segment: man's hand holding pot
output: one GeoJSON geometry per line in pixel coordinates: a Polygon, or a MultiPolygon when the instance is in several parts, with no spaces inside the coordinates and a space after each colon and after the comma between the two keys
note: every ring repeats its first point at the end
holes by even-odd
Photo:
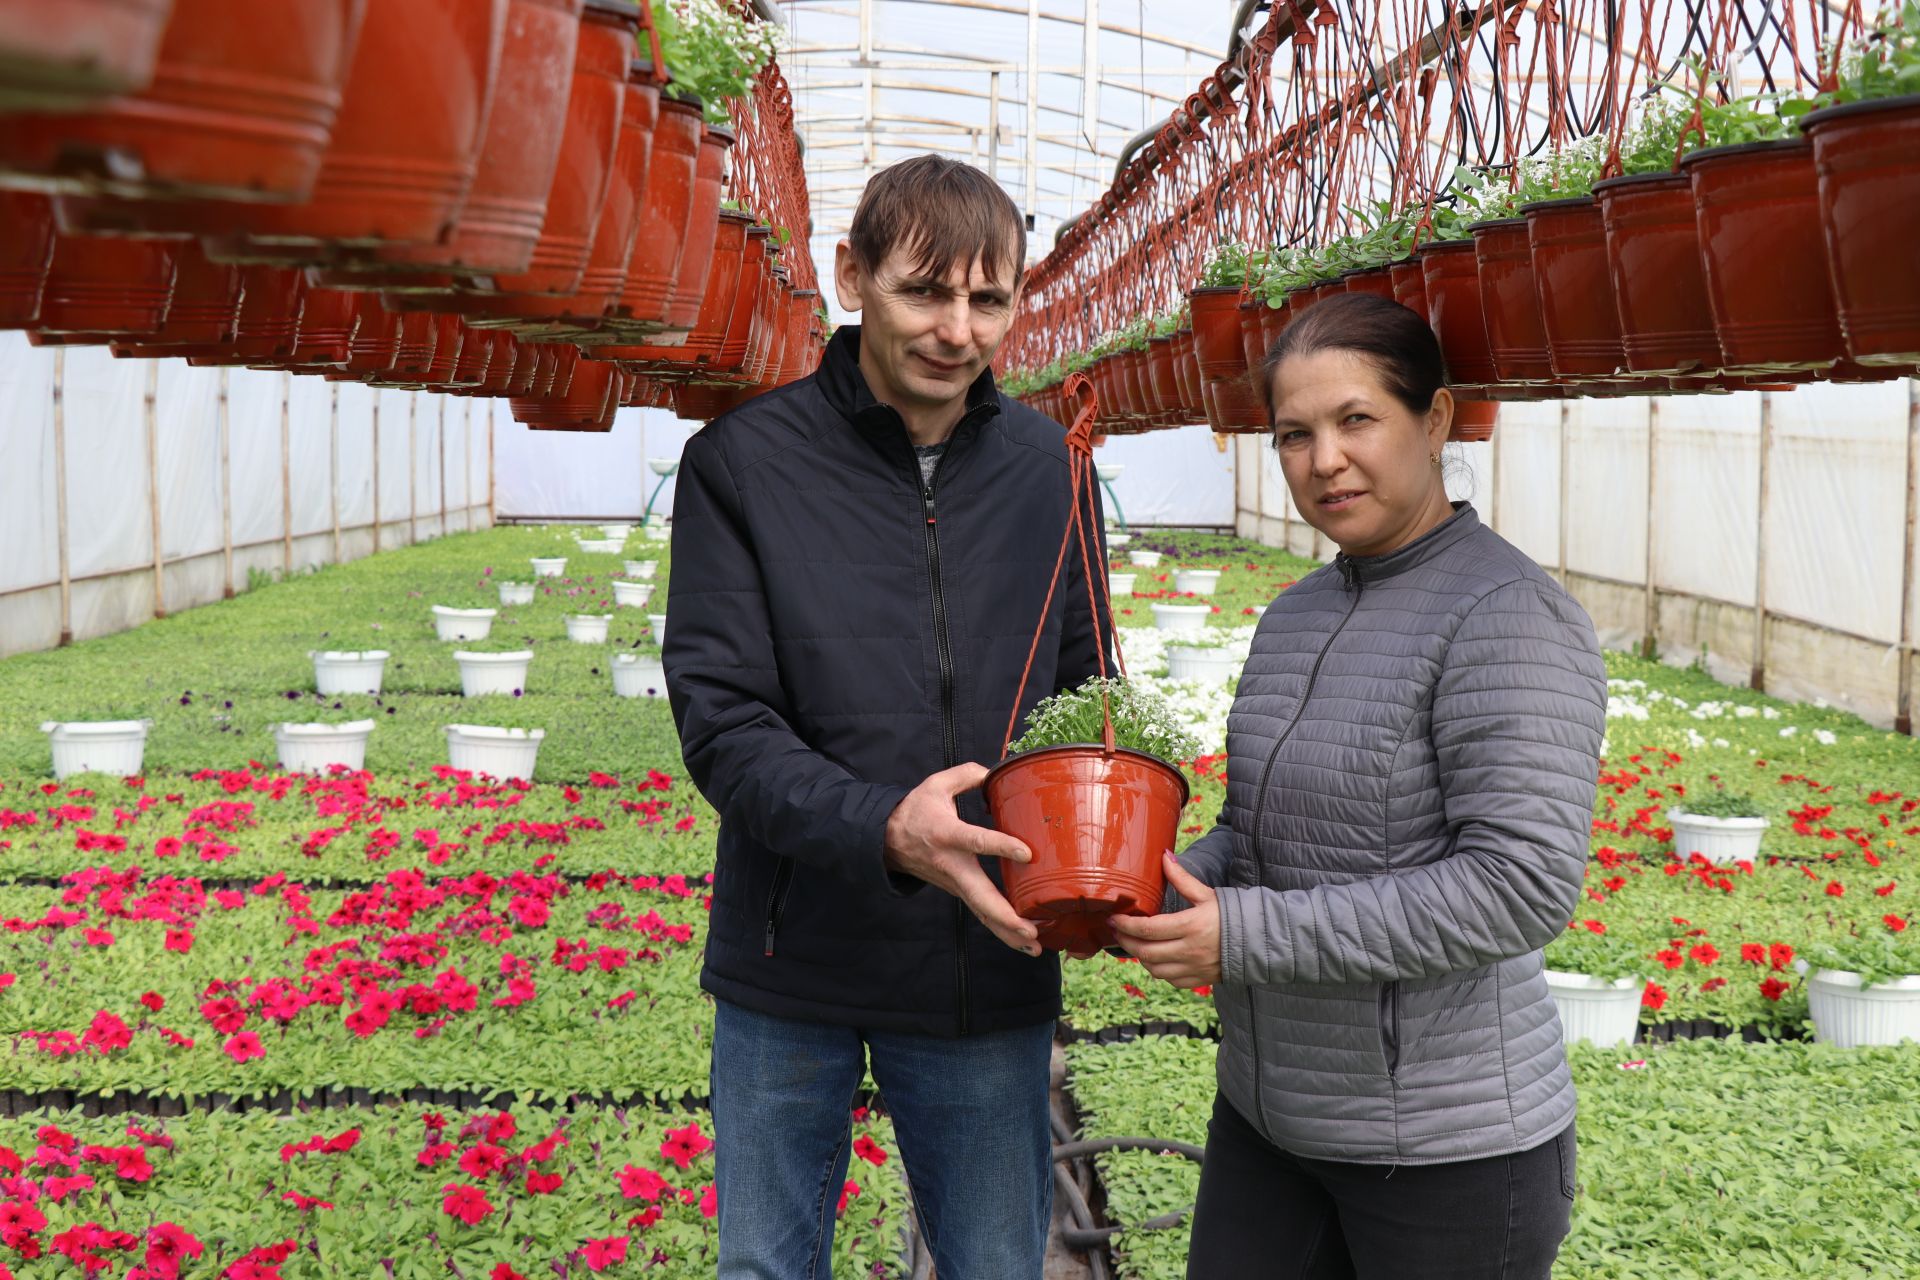
{"type": "Polygon", "coordinates": [[[885,860],[889,869],[912,876],[943,889],[960,899],[1000,941],[1029,955],[1040,955],[1037,926],[1019,916],[978,861],[989,855],[1025,864],[1032,856],[1024,842],[1004,833],[967,823],[959,817],[954,797],[983,785],[989,769],[977,763],[967,763],[931,775],[903,799],[887,821],[885,860]]]}

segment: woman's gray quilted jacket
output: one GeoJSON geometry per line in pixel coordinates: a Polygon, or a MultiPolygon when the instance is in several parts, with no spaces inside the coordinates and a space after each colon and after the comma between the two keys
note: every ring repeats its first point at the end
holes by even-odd
{"type": "Polygon", "coordinates": [[[1301,1156],[1356,1162],[1425,1164],[1493,1156],[1532,1148],[1570,1124],[1576,1106],[1558,1019],[1542,975],[1541,948],[1567,926],[1582,889],[1606,700],[1605,670],[1588,616],[1550,577],[1463,506],[1446,523],[1402,549],[1378,558],[1338,558],[1284,592],[1260,622],[1228,722],[1227,800],[1218,825],[1183,853],[1182,864],[1218,891],[1221,927],[1219,1087],[1231,1103],[1277,1146],[1301,1156]]]}

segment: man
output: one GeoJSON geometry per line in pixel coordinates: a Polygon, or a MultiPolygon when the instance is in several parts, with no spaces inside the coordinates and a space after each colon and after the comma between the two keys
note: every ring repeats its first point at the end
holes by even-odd
{"type": "Polygon", "coordinates": [[[982,172],[926,155],[888,168],[868,183],[834,267],[839,301],[864,321],[835,333],[818,372],[723,415],[687,443],[677,493],[665,669],[688,772],[722,816],[703,984],[717,999],[712,1073],[722,1280],[813,1280],[830,1276],[835,1211],[849,1156],[850,1106],[868,1065],[886,1103],[940,1280],[1038,1280],[1050,1217],[1049,1056],[1059,997],[1058,965],[1000,890],[998,860],[1030,857],[1020,841],[990,829],[979,786],[996,759],[1036,625],[1047,614],[1023,705],[1096,674],[1098,641],[1078,548],[1049,605],[1046,593],[1070,515],[1067,456],[1060,425],[998,394],[988,366],[1015,315],[1025,251],[1024,226],[1010,199],[982,172]]]}

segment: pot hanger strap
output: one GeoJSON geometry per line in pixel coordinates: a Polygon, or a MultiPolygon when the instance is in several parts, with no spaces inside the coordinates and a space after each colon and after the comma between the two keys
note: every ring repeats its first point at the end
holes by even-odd
{"type": "MultiPolygon", "coordinates": [[[[1076,406],[1073,424],[1066,433],[1071,504],[1066,525],[1003,736],[1000,758],[1005,759],[1018,721],[1019,711],[1070,545],[1077,541],[1088,585],[1090,615],[1094,620],[1097,672],[1103,679],[1107,674],[1105,637],[1115,634],[1108,583],[1103,573],[1096,588],[1087,542],[1099,536],[1099,530],[1086,528],[1095,507],[1092,439],[1099,409],[1097,392],[1086,375],[1076,372],[1067,377],[1062,387],[1068,403],[1076,406]],[[1104,633],[1100,620],[1106,618],[1104,633]]],[[[1103,746],[1110,755],[1115,749],[1110,702],[1103,688],[1103,746]]]]}

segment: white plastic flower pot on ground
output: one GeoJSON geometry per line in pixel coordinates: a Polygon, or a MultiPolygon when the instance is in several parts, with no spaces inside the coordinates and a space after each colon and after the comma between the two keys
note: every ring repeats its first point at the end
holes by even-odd
{"type": "Polygon", "coordinates": [[[582,643],[604,643],[607,639],[611,615],[567,615],[564,619],[569,640],[582,643]]]}
{"type": "Polygon", "coordinates": [[[1122,533],[1108,533],[1105,537],[1106,543],[1110,553],[1116,552],[1125,547],[1131,542],[1131,535],[1122,533]]]}
{"type": "Polygon", "coordinates": [[[1168,678],[1178,680],[1197,680],[1226,683],[1236,680],[1244,665],[1244,658],[1235,646],[1188,646],[1175,643],[1167,645],[1168,678]]]}
{"type": "MultiPolygon", "coordinates": [[[[647,528],[665,528],[665,516],[660,513],[649,513],[646,517],[644,523],[647,528]]],[[[670,471],[658,474],[673,474],[670,471]]],[[[678,470],[676,462],[673,469],[678,470]]]]}
{"type": "Polygon", "coordinates": [[[1208,605],[1170,605],[1156,602],[1151,606],[1155,627],[1164,631],[1198,631],[1203,629],[1213,609],[1208,605]]]}
{"type": "Polygon", "coordinates": [[[60,781],[75,773],[94,772],[125,777],[141,774],[145,742],[152,720],[134,720],[79,722],[44,722],[40,729],[50,735],[53,774],[60,781]]]}
{"type": "Polygon", "coordinates": [[[632,524],[606,524],[599,527],[603,537],[610,540],[615,539],[624,541],[631,533],[634,527],[632,524]]]}
{"type": "Polygon", "coordinates": [[[615,654],[612,668],[615,694],[622,697],[642,697],[665,698],[666,692],[664,668],[659,657],[651,654],[615,654]]]}
{"type": "Polygon", "coordinates": [[[663,525],[657,525],[649,523],[646,529],[646,535],[649,540],[666,542],[670,540],[670,531],[663,525]]]}
{"type": "Polygon", "coordinates": [[[504,606],[532,604],[535,588],[533,583],[502,582],[498,584],[500,604],[504,606]]]}
{"type": "Polygon", "coordinates": [[[1683,861],[1696,851],[1716,865],[1731,865],[1742,860],[1757,861],[1761,839],[1769,824],[1766,818],[1720,818],[1691,814],[1670,809],[1664,815],[1674,831],[1675,852],[1683,861]]]}
{"type": "Polygon", "coordinates": [[[1549,991],[1557,1008],[1567,1043],[1582,1040],[1605,1046],[1632,1042],[1636,1031],[1645,983],[1641,978],[1629,977],[1609,981],[1588,975],[1546,969],[1545,976],[1549,991]]]}
{"type": "Polygon", "coordinates": [[[454,724],[447,727],[449,763],[452,768],[490,776],[498,780],[517,779],[532,780],[539,746],[545,735],[544,729],[524,729],[454,724]]]}
{"type": "Polygon", "coordinates": [[[384,669],[389,653],[383,650],[367,651],[310,651],[309,655],[314,665],[316,691],[321,695],[362,694],[379,694],[382,688],[384,669]]]}
{"type": "Polygon", "coordinates": [[[1263,618],[1268,606],[1264,605],[1257,605],[1252,607],[1252,615],[1257,622],[1260,618],[1263,618]]]}
{"type": "Polygon", "coordinates": [[[1117,480],[1124,471],[1124,465],[1111,463],[1096,463],[1096,474],[1099,480],[1106,483],[1111,483],[1117,480]]]}
{"type": "Polygon", "coordinates": [[[647,604],[652,588],[650,583],[613,580],[612,585],[616,606],[642,608],[647,604]]]}
{"type": "Polygon", "coordinates": [[[658,565],[657,560],[648,559],[644,560],[629,559],[624,561],[624,569],[627,576],[632,579],[651,580],[655,577],[658,565]]]}
{"type": "Polygon", "coordinates": [[[493,608],[475,609],[464,609],[435,605],[432,610],[439,639],[445,641],[468,641],[486,639],[497,611],[493,608]]]}
{"type": "Polygon", "coordinates": [[[460,666],[464,697],[510,694],[525,690],[527,674],[533,655],[532,650],[498,653],[484,653],[457,651],[452,655],[460,666]]]}
{"type": "Polygon", "coordinates": [[[1134,549],[1128,551],[1129,563],[1136,567],[1151,568],[1159,565],[1161,558],[1161,552],[1134,549]]]}
{"type": "Polygon", "coordinates": [[[1109,572],[1109,594],[1115,598],[1129,595],[1133,592],[1136,575],[1131,573],[1109,572]]]}
{"type": "Polygon", "coordinates": [[[534,557],[531,561],[535,577],[561,577],[564,573],[566,562],[566,557],[552,557],[548,558],[534,557]]]}
{"type": "Polygon", "coordinates": [[[1816,1041],[1846,1048],[1897,1044],[1904,1040],[1920,1041],[1920,975],[1889,979],[1864,988],[1860,973],[1816,968],[1807,979],[1807,995],[1816,1041]]]}
{"type": "Polygon", "coordinates": [[[1221,571],[1204,569],[1183,569],[1176,571],[1174,585],[1175,591],[1200,595],[1212,595],[1218,587],[1221,571]]]}
{"type": "Polygon", "coordinates": [[[283,723],[275,725],[274,732],[280,767],[287,772],[325,773],[336,764],[354,771],[363,770],[368,739],[376,724],[375,720],[368,719],[343,724],[283,723]]]}
{"type": "Polygon", "coordinates": [[[625,538],[617,539],[603,539],[581,540],[578,544],[583,553],[594,554],[619,555],[624,549],[625,538]]]}
{"type": "Polygon", "coordinates": [[[664,647],[667,621],[667,615],[663,613],[649,614],[650,630],[655,644],[664,647]]]}

